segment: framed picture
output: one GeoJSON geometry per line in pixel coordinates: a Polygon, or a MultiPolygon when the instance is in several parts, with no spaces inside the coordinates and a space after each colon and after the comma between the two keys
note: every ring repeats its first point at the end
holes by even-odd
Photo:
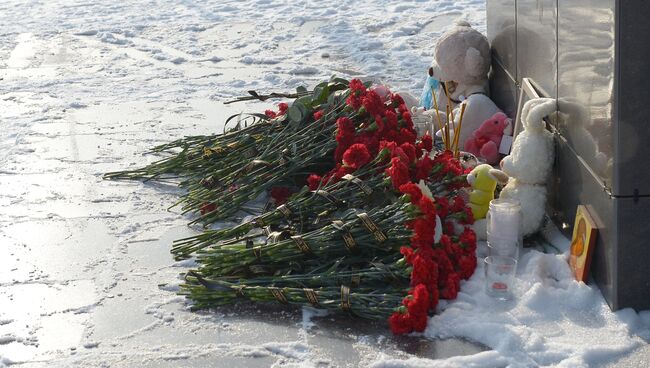
{"type": "Polygon", "coordinates": [[[598,231],[596,223],[584,205],[579,205],[577,210],[570,249],[569,262],[570,267],[575,276],[576,280],[586,282],[588,278],[590,264],[598,231]]]}

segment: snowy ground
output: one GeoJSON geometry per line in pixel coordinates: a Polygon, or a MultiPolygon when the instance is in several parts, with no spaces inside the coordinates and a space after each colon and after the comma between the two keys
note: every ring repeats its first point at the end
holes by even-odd
{"type": "Polygon", "coordinates": [[[649,366],[650,315],[627,310],[611,313],[596,289],[572,281],[562,257],[531,252],[523,257],[519,271],[516,301],[500,305],[484,296],[482,269],[465,285],[458,299],[432,320],[423,337],[393,338],[383,325],[341,317],[314,317],[314,312],[242,306],[200,314],[187,312],[183,299],[175,296],[178,275],[186,265],[173,262],[168,251],[172,240],[190,234],[186,218],[166,209],[179,194],[173,187],[132,182],[107,182],[100,179],[102,173],[144,163],[141,153],[152,145],[185,135],[209,133],[219,129],[224,116],[244,110],[263,110],[268,104],[222,106],[221,102],[250,90],[285,91],[337,74],[346,77],[361,75],[382,79],[398,89],[418,91],[431,56],[433,39],[456,19],[465,18],[485,32],[484,2],[479,0],[326,2],[253,0],[239,1],[5,1],[0,2],[0,311],[0,365],[40,366],[260,366],[324,367],[329,366],[421,367],[442,366],[551,366],[649,366]],[[473,345],[450,337],[467,338],[482,345],[473,345]]]}

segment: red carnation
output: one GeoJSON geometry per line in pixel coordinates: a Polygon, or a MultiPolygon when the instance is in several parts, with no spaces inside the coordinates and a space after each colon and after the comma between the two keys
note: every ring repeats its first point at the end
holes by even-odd
{"type": "Polygon", "coordinates": [[[465,230],[460,234],[459,239],[460,242],[466,250],[471,250],[471,251],[475,250],[477,240],[475,232],[471,229],[469,228],[465,228],[465,230]]]}
{"type": "Polygon", "coordinates": [[[386,118],[386,130],[390,130],[394,131],[397,130],[398,124],[397,114],[394,111],[390,110],[386,110],[385,116],[386,118]]]}
{"type": "Polygon", "coordinates": [[[450,261],[448,256],[444,250],[440,248],[436,248],[433,250],[433,254],[432,258],[436,261],[435,262],[438,266],[438,281],[440,286],[444,286],[447,279],[449,273],[453,272],[453,266],[450,261]]]}
{"type": "Polygon", "coordinates": [[[424,284],[434,288],[439,275],[439,269],[437,264],[424,252],[420,253],[420,248],[413,260],[413,269],[411,275],[411,285],[424,284]]]}
{"type": "Polygon", "coordinates": [[[348,174],[352,174],[355,170],[355,168],[351,166],[337,164],[336,169],[334,176],[336,179],[340,179],[344,176],[348,174]]]}
{"type": "Polygon", "coordinates": [[[337,127],[337,142],[338,140],[338,135],[342,136],[343,137],[348,137],[352,136],[353,137],[355,133],[355,129],[354,122],[350,119],[347,117],[341,117],[336,120],[337,127]]]}
{"type": "Polygon", "coordinates": [[[417,161],[416,166],[416,180],[424,180],[428,178],[431,173],[434,163],[428,155],[424,155],[421,159],[417,161]]]}
{"type": "Polygon", "coordinates": [[[440,294],[442,298],[450,300],[456,298],[460,287],[460,278],[458,274],[452,272],[447,275],[447,279],[445,285],[440,294]]]}
{"type": "Polygon", "coordinates": [[[287,111],[289,107],[287,103],[282,102],[278,104],[279,111],[279,115],[284,115],[287,111]]]}
{"type": "Polygon", "coordinates": [[[416,135],[412,130],[404,128],[401,128],[399,134],[398,139],[398,143],[400,144],[405,143],[409,143],[414,144],[416,139],[416,135]]]}
{"type": "Polygon", "coordinates": [[[465,254],[460,257],[458,261],[459,271],[460,277],[465,280],[470,278],[474,272],[476,268],[477,264],[477,259],[475,254],[465,254]]]}
{"type": "Polygon", "coordinates": [[[404,257],[406,261],[408,264],[412,264],[412,263],[414,259],[414,250],[410,247],[403,246],[401,247],[400,248],[400,252],[404,257]]]}
{"type": "Polygon", "coordinates": [[[408,296],[404,299],[403,304],[407,307],[409,314],[414,315],[426,315],[428,311],[429,303],[429,292],[424,284],[418,284],[410,291],[408,296]]]}
{"type": "Polygon", "coordinates": [[[388,321],[392,332],[397,335],[400,335],[412,332],[413,330],[413,324],[409,315],[406,313],[395,312],[389,317],[388,321]]]}
{"type": "Polygon", "coordinates": [[[379,142],[379,150],[381,151],[385,150],[385,149],[389,151],[391,159],[394,155],[394,152],[397,147],[397,143],[393,141],[383,140],[379,142]]]}
{"type": "Polygon", "coordinates": [[[415,235],[411,237],[411,241],[414,248],[419,248],[429,246],[433,243],[435,234],[435,228],[430,222],[425,219],[417,219],[413,222],[415,235]]]}
{"type": "Polygon", "coordinates": [[[288,199],[291,194],[290,188],[281,186],[276,186],[278,187],[273,187],[270,192],[270,194],[276,205],[281,205],[287,202],[288,199]]]}
{"type": "Polygon", "coordinates": [[[378,115],[383,116],[385,109],[380,97],[376,92],[371,90],[372,91],[367,91],[367,93],[361,98],[361,102],[366,111],[372,116],[378,115]]]}
{"type": "Polygon", "coordinates": [[[435,198],[435,202],[437,206],[437,214],[443,219],[448,216],[449,210],[449,202],[447,198],[448,197],[441,196],[443,197],[437,197],[435,198]]]}
{"type": "Polygon", "coordinates": [[[362,81],[358,79],[354,79],[350,81],[349,86],[349,87],[353,94],[364,93],[365,93],[367,89],[366,88],[362,81]]]}
{"type": "Polygon", "coordinates": [[[320,120],[322,118],[323,114],[323,110],[319,110],[315,112],[314,112],[313,116],[314,120],[320,120]]]}
{"type": "Polygon", "coordinates": [[[399,190],[401,193],[409,195],[411,203],[413,204],[417,204],[422,196],[422,193],[420,188],[416,184],[412,183],[408,183],[404,184],[399,187],[399,190]]]}
{"type": "Polygon", "coordinates": [[[435,311],[439,301],[439,289],[436,287],[434,287],[428,290],[430,295],[430,302],[429,309],[435,311]]]}
{"type": "Polygon", "coordinates": [[[379,141],[377,135],[367,132],[360,135],[355,138],[354,143],[359,143],[365,145],[370,153],[373,157],[377,155],[379,147],[379,141]]]}
{"type": "Polygon", "coordinates": [[[386,170],[387,175],[391,177],[392,182],[394,189],[398,190],[400,186],[410,181],[410,177],[408,168],[399,158],[395,157],[391,161],[391,167],[386,170]]]}
{"type": "Polygon", "coordinates": [[[465,207],[463,211],[463,215],[461,216],[460,223],[466,225],[470,225],[474,223],[474,218],[473,213],[470,207],[465,207]]]}
{"type": "Polygon", "coordinates": [[[454,235],[455,233],[455,226],[453,222],[451,221],[446,221],[444,224],[443,231],[445,234],[449,234],[454,235]]]}
{"type": "Polygon", "coordinates": [[[413,330],[417,332],[423,332],[426,328],[428,320],[428,316],[425,314],[420,314],[418,315],[414,315],[412,318],[412,322],[413,330]]]}
{"type": "Polygon", "coordinates": [[[416,149],[414,145],[410,143],[407,142],[402,144],[401,143],[400,147],[404,153],[405,153],[408,158],[408,163],[410,163],[415,162],[416,158],[416,149]]]}
{"type": "Polygon", "coordinates": [[[439,244],[445,249],[446,249],[451,246],[452,242],[450,237],[446,234],[442,234],[440,239],[439,244]]]}
{"type": "Polygon", "coordinates": [[[384,123],[383,119],[381,115],[375,115],[374,120],[375,120],[376,130],[378,132],[382,132],[384,129],[384,123]]]}
{"type": "Polygon", "coordinates": [[[433,148],[433,140],[431,136],[427,132],[421,139],[419,145],[418,143],[418,148],[422,150],[426,150],[427,152],[431,152],[433,148]]]}
{"type": "Polygon", "coordinates": [[[422,196],[418,204],[423,214],[429,219],[435,219],[436,213],[435,204],[432,199],[429,198],[425,196],[422,196]]]}
{"type": "Polygon", "coordinates": [[[322,181],[322,177],[316,174],[311,174],[307,179],[307,184],[310,190],[314,190],[318,189],[321,184],[322,181]]]}
{"type": "Polygon", "coordinates": [[[277,116],[276,112],[275,112],[272,110],[265,110],[265,114],[267,117],[272,119],[276,117],[277,116]]]}
{"type": "Polygon", "coordinates": [[[452,203],[450,209],[451,213],[463,212],[465,209],[465,201],[461,196],[457,195],[452,199],[452,203]]]}
{"type": "Polygon", "coordinates": [[[215,203],[205,203],[201,206],[200,211],[201,215],[204,215],[211,212],[215,211],[217,207],[215,203]]]}
{"type": "Polygon", "coordinates": [[[371,157],[367,147],[363,144],[356,143],[358,144],[354,144],[347,149],[343,155],[343,163],[347,166],[357,169],[366,164],[370,161],[371,157]]]}
{"type": "Polygon", "coordinates": [[[411,129],[413,128],[413,124],[411,115],[409,111],[405,111],[403,112],[402,113],[402,119],[404,120],[405,126],[406,128],[411,129]]]}
{"type": "Polygon", "coordinates": [[[358,111],[361,106],[361,100],[356,95],[352,94],[350,94],[348,98],[346,100],[346,104],[353,108],[356,112],[357,109],[358,111]]]}
{"type": "Polygon", "coordinates": [[[399,106],[404,104],[404,101],[402,97],[398,94],[395,93],[391,95],[391,98],[390,98],[393,103],[394,106],[399,106]]]}

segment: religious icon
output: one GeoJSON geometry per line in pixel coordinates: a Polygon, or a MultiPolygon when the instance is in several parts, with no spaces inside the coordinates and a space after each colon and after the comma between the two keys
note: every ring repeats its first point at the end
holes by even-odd
{"type": "Polygon", "coordinates": [[[569,261],[570,266],[577,280],[587,282],[590,264],[597,233],[597,227],[585,206],[579,205],[577,211],[570,250],[569,261]]]}

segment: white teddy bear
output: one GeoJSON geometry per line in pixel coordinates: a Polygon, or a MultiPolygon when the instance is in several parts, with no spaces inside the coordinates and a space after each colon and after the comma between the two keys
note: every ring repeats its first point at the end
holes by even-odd
{"type": "Polygon", "coordinates": [[[500,198],[517,199],[521,205],[523,220],[522,230],[524,236],[529,235],[537,231],[541,226],[545,213],[547,193],[546,188],[546,182],[554,161],[554,141],[553,134],[547,130],[543,118],[557,111],[557,103],[555,99],[545,98],[540,98],[527,101],[522,110],[522,125],[524,130],[518,134],[514,141],[511,154],[501,161],[501,169],[510,177],[507,184],[500,194],[500,198]]]}

